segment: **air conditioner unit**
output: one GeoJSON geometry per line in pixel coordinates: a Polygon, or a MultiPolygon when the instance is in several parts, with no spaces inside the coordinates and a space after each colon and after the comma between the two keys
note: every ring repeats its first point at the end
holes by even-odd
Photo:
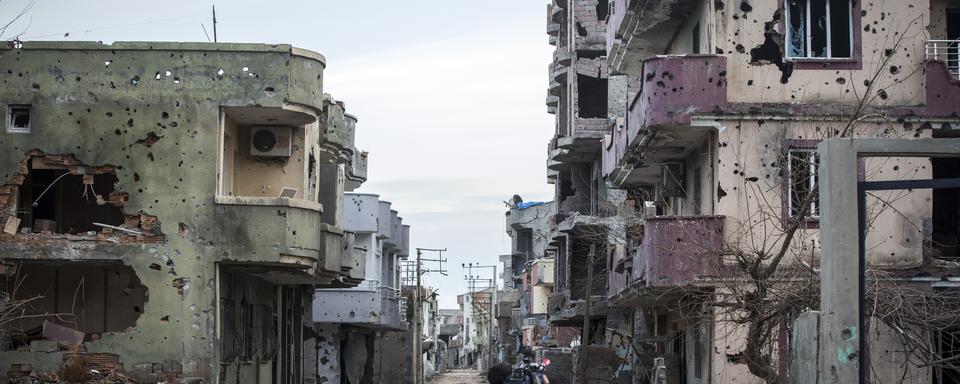
{"type": "Polygon", "coordinates": [[[252,126],[250,133],[250,153],[253,156],[266,157],[287,157],[291,156],[293,127],[285,126],[252,126]]]}

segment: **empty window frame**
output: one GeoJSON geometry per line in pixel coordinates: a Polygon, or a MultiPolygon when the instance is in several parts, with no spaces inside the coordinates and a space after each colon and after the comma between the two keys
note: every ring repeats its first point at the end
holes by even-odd
{"type": "Polygon", "coordinates": [[[853,6],[851,0],[787,0],[785,5],[786,21],[786,57],[791,58],[853,58],[853,6]]]}
{"type": "MultiPolygon", "coordinates": [[[[815,191],[818,186],[818,179],[817,170],[819,162],[819,158],[815,148],[792,148],[788,150],[787,168],[788,180],[787,179],[788,211],[790,217],[795,217],[800,214],[804,200],[807,198],[808,194],[815,191]]],[[[809,218],[817,218],[819,215],[818,196],[813,196],[808,214],[809,218]]]]}
{"type": "Polygon", "coordinates": [[[31,133],[31,105],[8,105],[7,128],[7,133],[31,133]]]}

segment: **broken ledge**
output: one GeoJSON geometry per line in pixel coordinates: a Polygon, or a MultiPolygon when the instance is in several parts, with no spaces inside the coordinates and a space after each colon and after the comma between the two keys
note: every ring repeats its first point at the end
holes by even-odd
{"type": "Polygon", "coordinates": [[[215,204],[222,205],[268,206],[280,206],[297,208],[311,210],[315,211],[319,213],[323,213],[323,209],[322,204],[308,200],[282,197],[265,197],[243,196],[215,196],[215,204]]]}

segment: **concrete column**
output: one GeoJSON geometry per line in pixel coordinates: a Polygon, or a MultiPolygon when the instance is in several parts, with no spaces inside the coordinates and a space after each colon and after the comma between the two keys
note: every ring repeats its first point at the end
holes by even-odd
{"type": "Polygon", "coordinates": [[[823,141],[817,146],[820,159],[819,176],[820,228],[822,248],[821,259],[821,310],[819,360],[820,383],[839,384],[857,383],[859,372],[859,298],[861,294],[859,282],[860,268],[858,261],[859,253],[857,170],[857,152],[853,140],[836,138],[823,141]]]}

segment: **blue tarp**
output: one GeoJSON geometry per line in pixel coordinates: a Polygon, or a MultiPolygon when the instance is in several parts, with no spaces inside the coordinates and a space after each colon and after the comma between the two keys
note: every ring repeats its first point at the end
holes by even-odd
{"type": "Polygon", "coordinates": [[[530,202],[521,202],[516,204],[516,208],[520,209],[524,209],[545,204],[544,202],[538,202],[532,201],[530,202]]]}

